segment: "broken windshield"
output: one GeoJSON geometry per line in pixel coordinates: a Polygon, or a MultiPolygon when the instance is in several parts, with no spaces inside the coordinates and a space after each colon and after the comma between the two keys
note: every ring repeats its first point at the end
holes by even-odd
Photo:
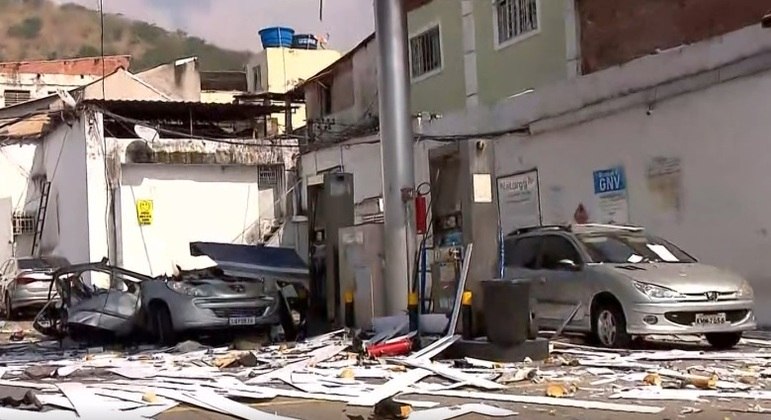
{"type": "Polygon", "coordinates": [[[695,259],[674,245],[663,239],[654,236],[641,234],[602,233],[576,235],[585,247],[594,263],[608,263],[619,264],[655,262],[670,263],[694,263],[695,259]]]}

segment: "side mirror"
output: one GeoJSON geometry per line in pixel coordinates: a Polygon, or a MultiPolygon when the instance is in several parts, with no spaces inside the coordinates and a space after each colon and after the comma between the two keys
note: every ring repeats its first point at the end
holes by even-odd
{"type": "Polygon", "coordinates": [[[579,271],[581,267],[572,260],[568,259],[564,259],[559,261],[557,265],[559,269],[570,271],[579,271]]]}

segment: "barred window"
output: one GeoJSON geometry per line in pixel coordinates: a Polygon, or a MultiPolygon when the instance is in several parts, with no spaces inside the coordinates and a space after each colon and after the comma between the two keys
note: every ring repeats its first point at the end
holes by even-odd
{"type": "Polygon", "coordinates": [[[439,26],[437,25],[411,38],[409,43],[410,45],[411,77],[415,78],[437,71],[441,70],[442,62],[441,39],[439,26]]]}
{"type": "Polygon", "coordinates": [[[279,164],[277,165],[260,165],[258,168],[258,184],[259,188],[272,188],[278,186],[283,178],[284,166],[279,164]]]}
{"type": "Polygon", "coordinates": [[[499,45],[538,29],[538,0],[496,0],[495,7],[496,17],[497,39],[499,45]]]}
{"type": "Polygon", "coordinates": [[[30,234],[34,233],[36,220],[35,215],[24,213],[16,213],[12,216],[13,234],[15,235],[30,234]]]}
{"type": "Polygon", "coordinates": [[[31,92],[28,90],[4,90],[5,102],[5,107],[9,107],[15,105],[29,101],[31,98],[31,92]]]}

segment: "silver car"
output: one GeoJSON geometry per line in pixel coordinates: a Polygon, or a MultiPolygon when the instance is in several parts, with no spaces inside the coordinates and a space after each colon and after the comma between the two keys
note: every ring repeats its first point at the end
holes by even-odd
{"type": "Polygon", "coordinates": [[[753,311],[753,290],[745,279],[728,271],[697,262],[692,256],[665,240],[649,234],[643,228],[620,226],[588,224],[569,226],[544,226],[518,230],[504,240],[505,279],[524,278],[532,280],[531,291],[537,320],[540,327],[557,329],[564,325],[566,331],[590,333],[600,345],[607,347],[627,347],[633,336],[660,335],[704,335],[712,347],[724,349],[734,347],[741,340],[742,332],[756,329],[756,323],[753,311]]]}
{"type": "Polygon", "coordinates": [[[0,265],[0,295],[2,299],[0,306],[7,319],[12,320],[16,318],[19,312],[32,309],[40,309],[49,299],[49,291],[52,279],[52,273],[60,267],[70,265],[64,257],[50,256],[41,257],[25,257],[11,258],[0,265]]]}
{"type": "Polygon", "coordinates": [[[139,331],[151,332],[161,343],[172,344],[181,336],[190,332],[217,333],[271,328],[280,326],[288,340],[295,338],[301,320],[295,320],[294,313],[302,309],[301,297],[307,287],[307,268],[293,249],[207,243],[195,243],[190,247],[199,255],[211,252],[217,264],[201,269],[185,270],[181,268],[172,276],[151,277],[111,265],[106,261],[69,266],[54,273],[55,284],[62,298],[52,300],[38,315],[33,326],[41,333],[52,336],[68,335],[76,339],[92,337],[96,335],[127,336],[139,331]]]}

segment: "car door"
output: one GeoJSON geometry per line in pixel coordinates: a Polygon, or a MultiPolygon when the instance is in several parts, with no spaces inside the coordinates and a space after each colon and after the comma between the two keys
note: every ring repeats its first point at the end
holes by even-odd
{"type": "Polygon", "coordinates": [[[9,280],[7,279],[6,272],[11,260],[5,260],[0,266],[0,307],[4,307],[5,303],[5,299],[4,299],[8,282],[9,280]]]}
{"type": "MultiPolygon", "coordinates": [[[[554,328],[560,327],[568,318],[579,303],[584,305],[585,297],[589,290],[586,273],[583,269],[584,262],[576,246],[568,237],[561,235],[544,235],[540,259],[542,295],[539,297],[537,310],[540,314],[542,325],[554,328]]],[[[584,315],[584,311],[578,311],[570,324],[582,323],[584,315]]]]}
{"type": "Polygon", "coordinates": [[[509,238],[504,241],[504,279],[528,279],[532,280],[530,290],[530,297],[532,309],[536,311],[536,317],[540,317],[537,310],[539,304],[538,302],[543,296],[545,292],[543,289],[544,283],[542,282],[543,274],[540,269],[539,260],[542,244],[542,237],[538,236],[531,236],[519,238],[509,238]]]}

